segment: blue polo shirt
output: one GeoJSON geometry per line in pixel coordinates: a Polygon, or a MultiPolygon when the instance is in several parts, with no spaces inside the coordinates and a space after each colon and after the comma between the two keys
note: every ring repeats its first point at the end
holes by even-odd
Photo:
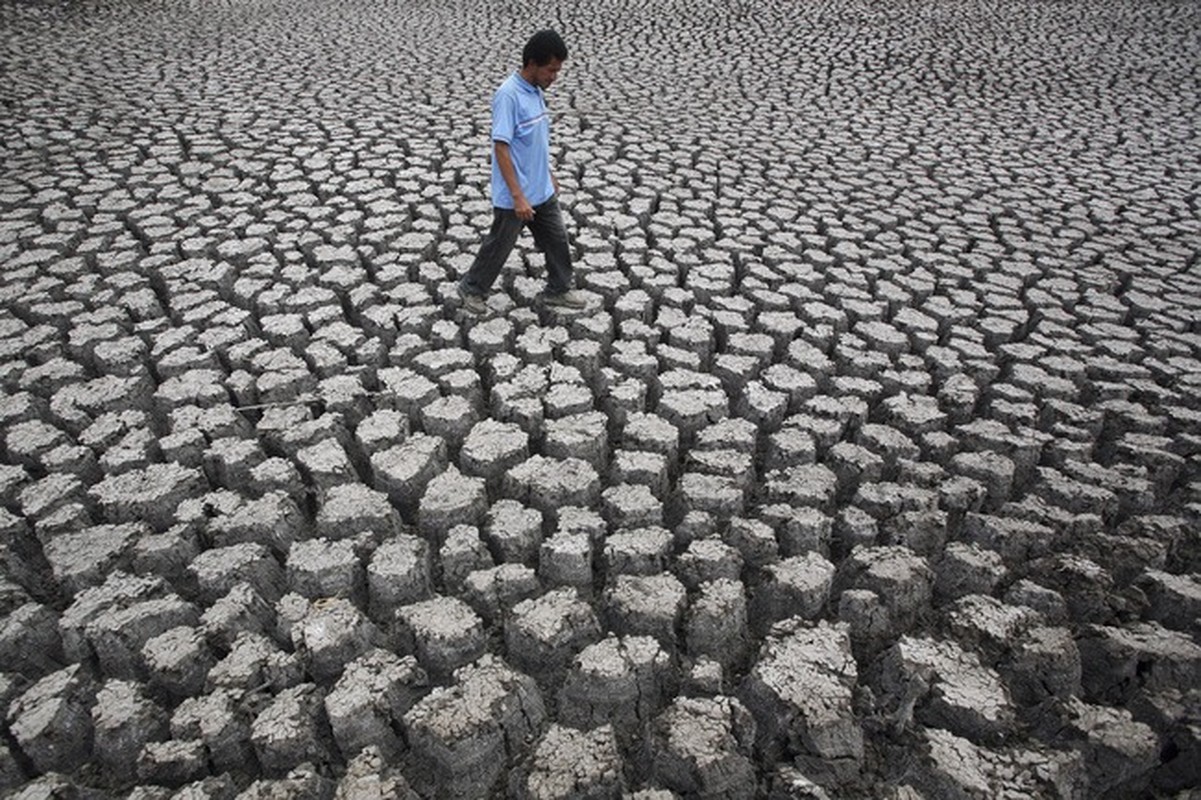
{"type": "MultiPolygon", "coordinates": [[[[492,101],[492,141],[507,142],[522,191],[530,205],[536,206],[550,199],[554,193],[550,169],[549,141],[550,137],[550,120],[542,90],[526,81],[516,70],[498,88],[492,101]]],[[[492,204],[498,208],[514,209],[514,199],[493,156],[491,186],[492,204]]]]}

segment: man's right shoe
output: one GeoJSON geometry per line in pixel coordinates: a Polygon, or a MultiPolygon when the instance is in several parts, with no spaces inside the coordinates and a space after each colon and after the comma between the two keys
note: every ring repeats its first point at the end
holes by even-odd
{"type": "Polygon", "coordinates": [[[477,315],[482,315],[486,313],[487,309],[486,303],[484,297],[465,291],[461,285],[458,288],[458,292],[461,299],[463,308],[470,313],[477,315]]]}
{"type": "Polygon", "coordinates": [[[584,297],[575,291],[570,290],[559,294],[545,294],[543,299],[546,305],[570,309],[582,309],[586,307],[587,303],[584,297]]]}

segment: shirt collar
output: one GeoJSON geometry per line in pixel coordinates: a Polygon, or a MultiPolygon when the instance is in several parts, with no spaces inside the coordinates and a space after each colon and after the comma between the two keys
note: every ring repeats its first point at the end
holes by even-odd
{"type": "Polygon", "coordinates": [[[518,85],[522,90],[531,93],[536,93],[540,94],[539,88],[528,82],[521,74],[520,70],[514,70],[514,76],[516,77],[518,85]]]}

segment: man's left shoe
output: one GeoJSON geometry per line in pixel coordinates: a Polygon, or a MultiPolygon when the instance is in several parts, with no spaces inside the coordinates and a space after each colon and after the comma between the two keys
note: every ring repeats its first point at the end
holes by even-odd
{"type": "Polygon", "coordinates": [[[462,307],[468,312],[477,316],[481,316],[487,312],[487,306],[484,298],[480,296],[466,291],[461,284],[456,288],[461,299],[462,307]]]}
{"type": "Polygon", "coordinates": [[[584,297],[575,291],[570,290],[559,294],[545,294],[543,298],[545,305],[571,309],[582,309],[586,307],[587,303],[584,297]]]}

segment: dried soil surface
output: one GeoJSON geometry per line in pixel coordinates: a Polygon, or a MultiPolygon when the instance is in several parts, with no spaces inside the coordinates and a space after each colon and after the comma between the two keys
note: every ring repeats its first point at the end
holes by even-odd
{"type": "Polygon", "coordinates": [[[1186,797],[1201,780],[1201,136],[1201,6],[1169,0],[896,0],[642,0],[510,3],[349,0],[0,0],[0,795],[40,797],[1011,798],[1186,797]],[[479,318],[464,312],[454,289],[489,222],[489,97],[535,28],[560,29],[572,54],[552,91],[553,154],[586,310],[544,306],[542,257],[524,237],[479,318]]]}

